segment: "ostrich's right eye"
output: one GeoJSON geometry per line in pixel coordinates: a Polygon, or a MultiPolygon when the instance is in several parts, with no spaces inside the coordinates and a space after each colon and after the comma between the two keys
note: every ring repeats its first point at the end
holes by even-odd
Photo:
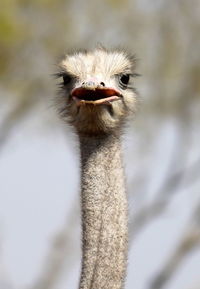
{"type": "Polygon", "coordinates": [[[72,77],[71,76],[67,74],[63,74],[63,81],[64,85],[66,85],[70,83],[72,79],[72,77]]]}

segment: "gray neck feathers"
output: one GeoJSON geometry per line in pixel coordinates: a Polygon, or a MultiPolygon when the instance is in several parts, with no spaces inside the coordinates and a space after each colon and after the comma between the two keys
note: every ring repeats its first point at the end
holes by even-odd
{"type": "Polygon", "coordinates": [[[82,244],[83,248],[82,265],[82,269],[79,289],[120,289],[124,287],[124,282],[126,270],[127,254],[127,237],[128,233],[127,224],[127,201],[124,182],[123,166],[122,163],[120,137],[113,135],[99,137],[80,136],[81,162],[81,179],[82,221],[82,244]]]}

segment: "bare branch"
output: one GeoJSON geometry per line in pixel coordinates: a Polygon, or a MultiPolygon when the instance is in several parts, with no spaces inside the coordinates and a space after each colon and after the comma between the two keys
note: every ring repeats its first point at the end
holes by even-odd
{"type": "Polygon", "coordinates": [[[142,228],[147,224],[153,220],[166,209],[171,200],[171,195],[174,193],[178,192],[177,188],[178,186],[182,181],[184,179],[182,186],[184,185],[184,189],[185,188],[194,183],[194,182],[199,180],[200,162],[200,158],[188,168],[185,168],[175,173],[170,177],[166,183],[165,187],[163,187],[163,191],[159,194],[160,197],[156,199],[156,201],[148,206],[142,209],[141,210],[137,215],[132,217],[131,223],[132,225],[130,229],[130,237],[132,241],[134,235],[135,238],[135,235],[139,233],[142,228]]]}
{"type": "Polygon", "coordinates": [[[200,212],[199,214],[200,207],[200,203],[199,203],[192,217],[191,222],[188,227],[188,229],[184,235],[179,245],[175,251],[172,255],[167,263],[161,271],[154,279],[149,287],[149,289],[159,289],[163,288],[166,283],[171,279],[179,267],[183,260],[187,257],[189,253],[200,245],[200,212]]]}
{"type": "Polygon", "coordinates": [[[69,267],[68,270],[65,270],[66,274],[69,273],[71,268],[73,268],[74,261],[76,260],[76,256],[75,252],[78,250],[74,250],[74,245],[76,242],[76,232],[73,231],[77,228],[76,220],[77,222],[77,216],[76,205],[72,205],[72,210],[69,215],[69,217],[62,230],[55,237],[46,259],[43,265],[43,269],[39,278],[29,289],[50,289],[54,287],[59,278],[64,266],[65,265],[69,267]]]}

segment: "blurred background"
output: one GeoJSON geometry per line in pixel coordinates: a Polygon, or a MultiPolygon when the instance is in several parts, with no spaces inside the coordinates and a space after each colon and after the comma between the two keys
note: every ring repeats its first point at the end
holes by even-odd
{"type": "Polygon", "coordinates": [[[138,59],[137,72],[143,75],[134,83],[139,92],[140,108],[124,139],[124,153],[129,199],[130,221],[130,238],[129,261],[126,289],[200,289],[200,283],[200,139],[199,135],[200,113],[200,0],[124,0],[104,0],[100,1],[88,0],[1,0],[0,9],[0,289],[52,289],[77,288],[79,278],[81,253],[80,248],[79,166],[78,145],[72,130],[60,121],[53,106],[53,100],[56,96],[56,82],[52,75],[56,70],[56,64],[60,56],[72,49],[83,48],[93,48],[99,42],[108,47],[124,47],[136,54],[138,59]]]}

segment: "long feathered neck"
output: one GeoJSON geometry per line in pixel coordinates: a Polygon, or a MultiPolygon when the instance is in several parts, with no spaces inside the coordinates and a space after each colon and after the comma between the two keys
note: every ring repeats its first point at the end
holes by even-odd
{"type": "Polygon", "coordinates": [[[81,160],[81,179],[82,223],[82,269],[79,289],[120,289],[124,287],[124,282],[126,270],[127,254],[127,200],[125,190],[123,168],[121,154],[121,149],[120,138],[114,134],[107,136],[89,137],[83,136],[80,137],[81,160]]]}

